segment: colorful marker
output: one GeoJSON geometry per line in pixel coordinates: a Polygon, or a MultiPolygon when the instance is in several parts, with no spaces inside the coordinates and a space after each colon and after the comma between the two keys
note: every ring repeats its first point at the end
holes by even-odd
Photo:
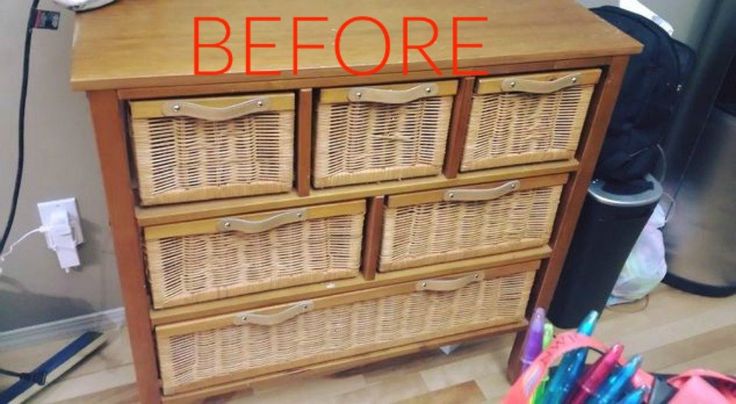
{"type": "MultiPolygon", "coordinates": [[[[546,388],[547,381],[549,380],[549,374],[546,374],[535,391],[532,400],[532,404],[541,404],[543,400],[544,393],[546,388]]],[[[543,345],[543,349],[545,349],[550,345],[552,340],[554,336],[554,326],[549,322],[545,322],[544,329],[543,345]]]]}
{"type": "Polygon", "coordinates": [[[602,384],[597,392],[595,397],[591,397],[588,402],[590,404],[607,404],[614,403],[616,398],[620,396],[629,381],[641,365],[642,359],[640,355],[636,355],[625,365],[613,374],[602,384]]]}
{"type": "MultiPolygon", "coordinates": [[[[584,367],[587,354],[587,348],[581,348],[564,355],[557,369],[551,379],[548,385],[544,397],[544,404],[559,404],[563,402],[574,386],[578,378],[584,367]]],[[[598,317],[598,311],[591,311],[580,324],[577,330],[579,334],[589,336],[593,333],[598,317]]]]}
{"type": "Polygon", "coordinates": [[[545,310],[542,308],[536,308],[533,314],[522,353],[521,360],[521,369],[522,373],[527,369],[540,353],[542,349],[545,318],[545,310]]]}
{"type": "Polygon", "coordinates": [[[584,404],[597,390],[611,374],[615,370],[617,363],[623,352],[623,346],[619,344],[615,344],[585,372],[578,382],[578,387],[569,403],[572,404],[584,404]]]}
{"type": "Polygon", "coordinates": [[[646,393],[647,393],[647,389],[644,387],[635,390],[626,395],[623,399],[617,402],[617,404],[640,404],[642,403],[646,393]]]}

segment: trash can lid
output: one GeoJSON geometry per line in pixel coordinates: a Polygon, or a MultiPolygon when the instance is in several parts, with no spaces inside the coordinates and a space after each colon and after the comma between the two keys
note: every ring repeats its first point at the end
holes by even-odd
{"type": "Polygon", "coordinates": [[[648,173],[644,180],[653,184],[653,187],[643,192],[632,194],[618,194],[603,190],[606,182],[600,179],[594,179],[591,183],[587,193],[601,203],[609,206],[628,207],[636,207],[649,205],[658,202],[662,195],[663,191],[661,183],[648,173]]]}

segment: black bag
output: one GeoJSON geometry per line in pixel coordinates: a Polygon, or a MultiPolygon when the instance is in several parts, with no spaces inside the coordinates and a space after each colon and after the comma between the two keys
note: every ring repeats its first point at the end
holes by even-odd
{"type": "Polygon", "coordinates": [[[673,39],[655,23],[640,15],[613,6],[606,6],[590,10],[606,21],[637,40],[644,45],[643,52],[631,58],[625,75],[620,93],[594,175],[609,182],[627,187],[633,192],[642,192],[637,185],[648,183],[641,180],[655,169],[659,154],[658,145],[666,134],[681,96],[684,85],[694,66],[695,54],[689,47],[673,39]]]}

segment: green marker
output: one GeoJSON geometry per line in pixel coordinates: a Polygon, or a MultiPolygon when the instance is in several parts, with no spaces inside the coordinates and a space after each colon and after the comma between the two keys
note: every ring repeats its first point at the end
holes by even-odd
{"type": "MultiPolygon", "coordinates": [[[[547,374],[540,383],[532,397],[531,404],[541,404],[543,399],[544,392],[546,388],[546,384],[550,376],[547,374]]],[[[544,326],[543,343],[543,349],[546,349],[550,344],[553,338],[554,331],[554,327],[550,322],[546,322],[544,326]]]]}

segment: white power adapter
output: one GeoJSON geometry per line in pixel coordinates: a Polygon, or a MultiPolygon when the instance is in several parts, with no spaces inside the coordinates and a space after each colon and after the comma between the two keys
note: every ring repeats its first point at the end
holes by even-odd
{"type": "Polygon", "coordinates": [[[67,211],[62,209],[54,211],[51,215],[51,222],[46,228],[44,233],[48,247],[52,250],[56,252],[60,266],[68,273],[71,268],[80,266],[80,261],[77,249],[78,242],[75,238],[69,215],[67,211]]]}
{"type": "Polygon", "coordinates": [[[52,250],[56,252],[60,266],[67,272],[72,268],[80,265],[80,261],[77,249],[77,246],[84,241],[76,201],[73,197],[61,200],[39,203],[38,208],[42,224],[41,230],[45,235],[47,246],[52,250]]]}

